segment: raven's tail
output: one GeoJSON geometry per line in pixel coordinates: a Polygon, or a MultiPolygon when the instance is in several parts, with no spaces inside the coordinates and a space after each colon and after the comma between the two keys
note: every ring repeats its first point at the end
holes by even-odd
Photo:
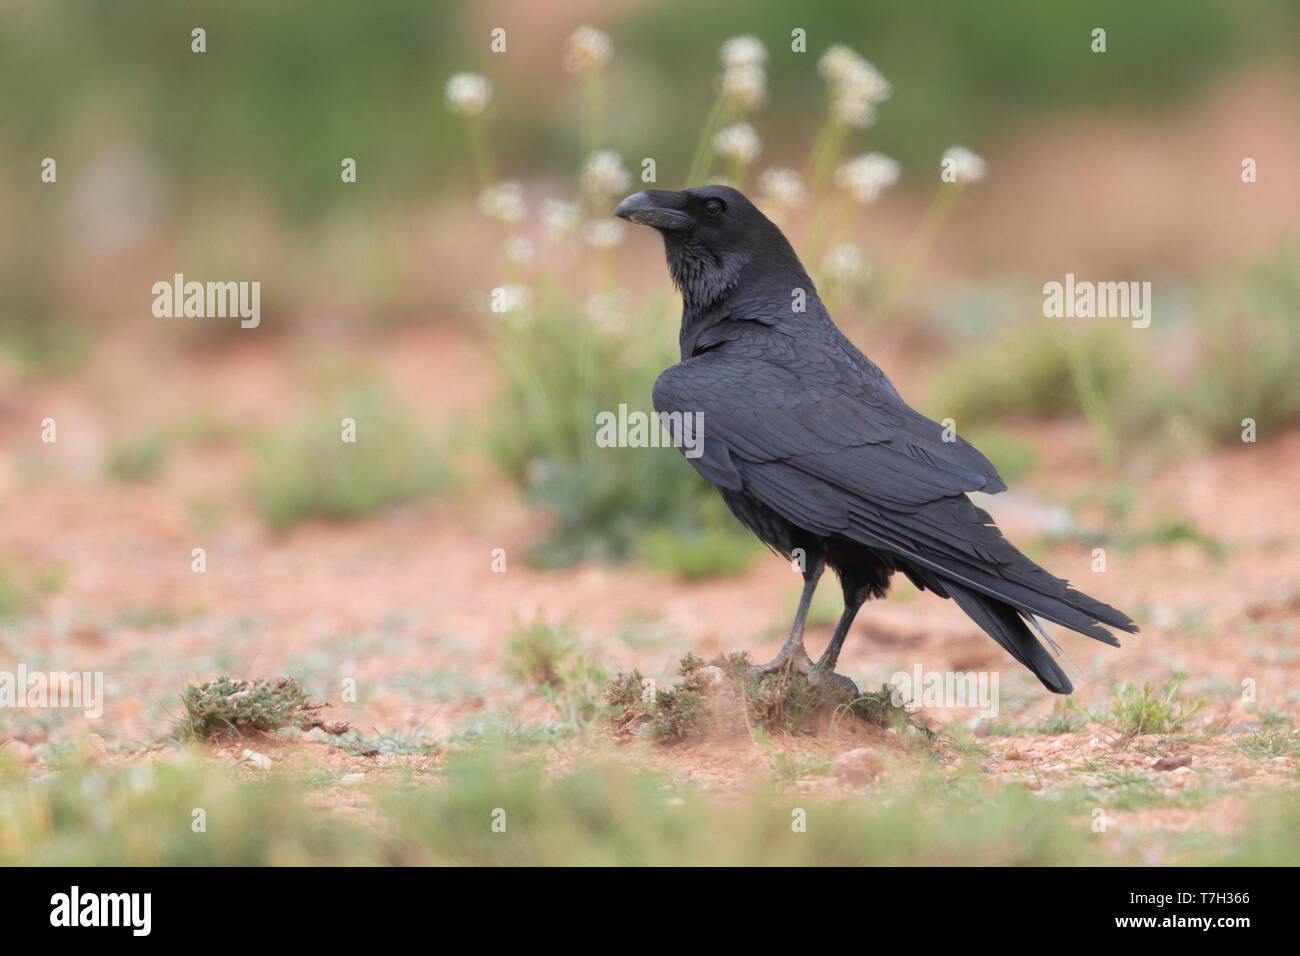
{"type": "Polygon", "coordinates": [[[1013,657],[1036,675],[1048,690],[1060,694],[1069,694],[1073,691],[1072,683],[1049,652],[1028,628],[1025,619],[1017,609],[1003,602],[949,581],[944,581],[945,589],[960,608],[1013,657]]]}

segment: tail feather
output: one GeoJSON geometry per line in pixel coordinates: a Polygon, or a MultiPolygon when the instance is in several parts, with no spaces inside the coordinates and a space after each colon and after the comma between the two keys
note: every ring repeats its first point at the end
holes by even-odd
{"type": "MultiPolygon", "coordinates": [[[[1103,625],[1132,633],[1139,631],[1137,625],[1122,612],[1070,587],[1068,583],[1044,570],[1006,542],[994,525],[972,524],[961,527],[971,539],[987,538],[983,543],[997,560],[982,559],[970,551],[971,541],[950,533],[947,542],[910,526],[910,540],[902,540],[892,532],[886,519],[864,512],[854,512],[854,539],[900,554],[927,571],[935,573],[946,582],[954,582],[971,590],[1012,606],[1024,614],[1035,615],[1118,648],[1119,642],[1103,625]]],[[[981,513],[972,507],[972,515],[981,513]]]]}
{"type": "Polygon", "coordinates": [[[951,581],[945,581],[945,589],[958,606],[1015,659],[1035,674],[1048,690],[1060,694],[1070,694],[1073,689],[1072,683],[1045,647],[1037,640],[1016,608],[951,581]]]}

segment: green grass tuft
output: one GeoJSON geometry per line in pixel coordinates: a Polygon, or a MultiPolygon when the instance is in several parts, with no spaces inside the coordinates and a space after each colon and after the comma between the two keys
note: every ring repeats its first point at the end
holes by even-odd
{"type": "Polygon", "coordinates": [[[342,734],[350,729],[345,722],[326,722],[316,714],[324,705],[311,701],[292,676],[284,676],[271,680],[234,680],[225,676],[197,685],[187,685],[181,696],[184,713],[173,733],[178,740],[206,739],[220,732],[230,736],[238,736],[256,732],[269,733],[291,726],[304,730],[319,727],[333,734],[342,734]]]}
{"type": "Polygon", "coordinates": [[[392,506],[439,494],[451,481],[441,452],[410,416],[381,401],[373,392],[363,391],[336,405],[336,414],[317,413],[282,434],[264,436],[254,444],[258,462],[253,482],[253,497],[268,526],[282,530],[309,518],[347,520],[368,517],[392,506]],[[353,418],[356,424],[355,442],[343,441],[343,418],[353,418]]]}
{"type": "Polygon", "coordinates": [[[1114,691],[1108,713],[1098,718],[1114,724],[1120,732],[1133,736],[1141,734],[1172,734],[1184,730],[1189,720],[1207,705],[1204,699],[1189,701],[1180,698],[1179,693],[1186,676],[1178,675],[1158,691],[1147,681],[1139,688],[1131,683],[1125,683],[1114,691]]]}
{"type": "Polygon", "coordinates": [[[104,463],[104,472],[107,477],[123,482],[142,483],[154,478],[160,471],[166,459],[167,446],[162,434],[152,433],[144,435],[116,440],[110,447],[104,463]]]}

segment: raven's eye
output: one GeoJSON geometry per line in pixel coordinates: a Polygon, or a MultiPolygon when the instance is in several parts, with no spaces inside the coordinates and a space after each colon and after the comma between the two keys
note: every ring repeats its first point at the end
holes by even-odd
{"type": "Polygon", "coordinates": [[[704,206],[705,213],[712,217],[720,214],[725,207],[721,200],[715,198],[707,200],[704,206]]]}

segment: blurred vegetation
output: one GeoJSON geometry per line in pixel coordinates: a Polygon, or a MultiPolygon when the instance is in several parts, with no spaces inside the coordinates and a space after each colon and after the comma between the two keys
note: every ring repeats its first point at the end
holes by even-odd
{"type": "Polygon", "coordinates": [[[323,408],[282,433],[261,435],[254,443],[258,460],[253,480],[253,497],[264,519],[274,529],[284,529],[309,518],[352,519],[367,517],[383,509],[440,493],[451,483],[451,473],[437,441],[428,435],[412,415],[389,404],[373,389],[360,389],[331,404],[332,415],[323,408]],[[344,441],[344,418],[355,421],[355,440],[344,441]]]}
{"type": "Polygon", "coordinates": [[[757,551],[751,536],[737,525],[716,493],[673,448],[602,448],[596,446],[597,414],[626,404],[630,412],[653,413],[650,397],[655,377],[678,359],[675,329],[665,321],[663,300],[655,300],[640,313],[605,324],[594,323],[559,293],[549,293],[533,315],[504,314],[497,329],[494,350],[504,382],[493,412],[490,446],[500,467],[521,484],[530,503],[554,516],[554,530],[533,548],[532,556],[540,566],[559,567],[587,557],[619,562],[635,556],[648,556],[658,568],[688,577],[743,568],[757,551]]]}
{"type": "MultiPolygon", "coordinates": [[[[323,281],[322,256],[372,315],[402,315],[422,286],[416,264],[401,258],[402,224],[386,218],[450,189],[462,196],[473,175],[458,123],[439,106],[445,77],[461,69],[484,72],[497,88],[490,120],[509,175],[546,176],[579,162],[580,95],[561,79],[560,50],[537,50],[521,10],[477,7],[466,0],[389,0],[379,7],[295,0],[269,5],[247,0],[168,6],[51,1],[8,4],[0,13],[0,88],[6,120],[0,128],[0,169],[7,184],[0,219],[0,337],[24,362],[58,371],[79,361],[91,320],[118,314],[136,295],[87,302],[59,291],[65,272],[97,264],[53,255],[79,236],[107,240],[114,255],[144,238],[178,251],[180,271],[257,274],[274,260],[281,281],[267,291],[287,307],[323,281]],[[509,29],[509,53],[493,56],[488,45],[489,17],[509,29]],[[39,163],[48,155],[59,162],[59,189],[38,182],[39,163]],[[340,188],[341,158],[358,160],[358,182],[340,188]],[[198,24],[207,31],[207,53],[192,53],[190,32],[198,24]],[[278,249],[266,231],[305,245],[303,250],[278,249]]],[[[1282,0],[1227,5],[1208,0],[1066,0],[1051,4],[1020,0],[978,5],[952,0],[866,6],[824,1],[802,4],[795,16],[781,0],[728,0],[703,6],[683,0],[656,0],[619,8],[596,22],[612,34],[619,62],[607,94],[607,145],[633,156],[655,155],[666,187],[683,178],[699,121],[683,123],[681,106],[712,99],[718,43],[737,32],[751,32],[768,45],[771,95],[765,121],[783,132],[769,139],[779,150],[802,158],[814,132],[807,116],[824,97],[812,63],[834,42],[861,47],[893,83],[893,96],[871,133],[872,142],[902,161],[904,176],[931,179],[934,156],[953,141],[988,142],[1026,117],[1090,107],[1161,110],[1235,64],[1289,54],[1286,38],[1300,33],[1300,7],[1282,0]],[[1104,60],[1089,51],[1089,31],[1099,23],[1109,31],[1104,60]],[[790,53],[791,26],[807,30],[808,53],[790,53]]]]}
{"type": "Polygon", "coordinates": [[[1273,257],[1246,267],[1238,282],[1218,282],[1199,329],[1199,348],[1192,377],[1179,392],[1186,397],[1188,418],[1217,442],[1240,442],[1243,418],[1255,419],[1260,437],[1300,418],[1300,271],[1300,244],[1293,242],[1280,247],[1273,257]]]}
{"type": "MultiPolygon", "coordinates": [[[[1258,439],[1300,419],[1300,381],[1295,357],[1300,350],[1300,247],[1289,241],[1267,257],[1205,280],[1197,289],[1194,304],[1183,314],[1173,315],[1149,329],[1132,330],[1125,320],[1084,320],[1036,319],[1003,328],[991,342],[958,342],[950,359],[934,371],[928,407],[936,416],[955,418],[959,431],[970,440],[981,438],[991,424],[1019,416],[1049,418],[1065,414],[1086,414],[1102,434],[1129,450],[1158,438],[1195,439],[1206,445],[1241,443],[1244,418],[1256,421],[1258,439]],[[1178,368],[1170,367],[1167,355],[1176,336],[1191,343],[1178,368]],[[1080,387],[1079,368],[1087,369],[1091,391],[1080,387]]],[[[996,436],[991,447],[975,441],[1000,468],[996,436]]]]}
{"type": "MultiPolygon", "coordinates": [[[[282,768],[257,780],[184,749],[159,759],[108,769],[74,760],[40,780],[17,773],[0,748],[0,865],[363,865],[368,864],[601,865],[1066,865],[1143,862],[1150,845],[1090,832],[1091,808],[1145,806],[1138,782],[1116,777],[1101,791],[1075,787],[1050,800],[1021,787],[1005,786],[991,792],[981,775],[924,773],[910,783],[871,791],[872,799],[835,799],[770,785],[723,804],[662,774],[629,767],[625,761],[579,761],[559,777],[547,771],[543,759],[483,750],[450,753],[439,768],[416,771],[442,785],[413,787],[399,775],[361,784],[376,810],[349,816],[320,809],[343,775],[340,770],[282,768]],[[801,833],[792,826],[801,810],[807,826],[801,833]],[[195,808],[205,811],[200,829],[195,808]]],[[[1181,845],[1175,834],[1151,836],[1172,862],[1295,865],[1300,803],[1294,792],[1253,799],[1244,834],[1181,845]]]]}
{"type": "Polygon", "coordinates": [[[1131,374],[1131,341],[1115,323],[1092,322],[1067,336],[1064,321],[1039,318],[1022,325],[1004,328],[994,340],[978,346],[958,348],[950,360],[936,371],[930,407],[938,418],[953,417],[961,434],[972,426],[984,426],[1010,414],[1047,417],[1064,413],[1082,414],[1083,408],[1071,369],[1071,350],[1091,368],[1105,396],[1113,397],[1131,374]]]}
{"type": "Polygon", "coordinates": [[[144,482],[155,476],[164,464],[167,448],[165,439],[161,434],[151,433],[142,435],[117,438],[112,442],[104,463],[104,470],[107,477],[126,482],[144,482]]]}
{"type": "Polygon", "coordinates": [[[7,562],[0,561],[0,620],[14,616],[22,612],[28,605],[28,597],[15,581],[13,573],[8,566],[7,562]]]}
{"type": "MultiPolygon", "coordinates": [[[[55,0],[8,5],[0,32],[0,86],[11,97],[2,138],[8,153],[75,158],[127,141],[155,156],[179,216],[253,192],[293,220],[313,220],[357,201],[355,192],[337,188],[340,158],[357,157],[367,202],[407,203],[413,195],[433,195],[447,183],[447,167],[468,163],[454,123],[436,107],[446,75],[465,68],[489,74],[501,93],[499,124],[507,155],[526,156],[534,169],[560,170],[574,163],[577,97],[552,92],[514,61],[547,62],[558,80],[559,57],[537,54],[521,12],[504,5],[485,13],[467,0],[389,0],[380,7],[292,0],[267,6],[250,0],[202,1],[177,8],[138,4],[91,5],[55,0]],[[488,48],[488,28],[499,23],[508,29],[509,53],[495,57],[488,48]],[[207,30],[207,53],[191,54],[190,31],[197,25],[207,30]],[[537,103],[560,96],[568,126],[537,103]]],[[[1015,0],[976,6],[955,0],[855,6],[824,0],[801,4],[795,16],[782,0],[724,0],[703,6],[683,0],[655,0],[627,6],[595,24],[611,34],[628,76],[610,91],[612,114],[628,119],[610,130],[611,145],[643,156],[652,141],[663,168],[683,171],[696,129],[680,122],[679,104],[710,100],[718,43],[739,31],[755,35],[773,51],[770,116],[796,123],[822,95],[809,63],[835,42],[863,48],[894,85],[892,105],[872,132],[908,167],[930,169],[934,155],[952,141],[988,139],[1015,114],[1143,104],[1153,110],[1199,86],[1232,62],[1289,54],[1300,11],[1284,0],[1227,5],[1209,0],[1064,0],[1052,4],[1015,0]],[[1109,31],[1103,70],[1089,48],[1090,31],[1101,24],[1109,31]],[[808,54],[790,53],[790,29],[807,30],[808,54]]]]}
{"type": "Polygon", "coordinates": [[[36,566],[29,560],[0,555],[0,621],[21,616],[40,604],[42,599],[59,593],[66,584],[68,569],[66,564],[58,561],[36,566]]]}
{"type": "MultiPolygon", "coordinates": [[[[704,5],[684,0],[663,0],[632,7],[611,30],[617,45],[639,65],[674,63],[673,89],[657,97],[643,81],[624,91],[626,102],[615,101],[617,115],[634,115],[640,122],[615,132],[614,146],[642,156],[652,141],[663,170],[682,170],[691,143],[689,124],[684,130],[668,104],[709,100],[709,76],[690,65],[711,62],[720,39],[738,32],[752,33],[769,46],[772,97],[768,113],[784,120],[808,114],[808,105],[823,98],[816,75],[807,63],[835,42],[861,49],[894,85],[893,96],[871,131],[872,141],[903,163],[904,177],[930,179],[936,155],[953,142],[988,142],[1026,117],[1073,109],[1141,108],[1159,112],[1171,101],[1195,91],[1220,70],[1246,58],[1284,60],[1300,25],[1300,8],[1283,0],[1227,5],[1210,0],[1164,0],[1135,4],[1122,0],[1063,0],[1048,4],[1025,0],[970,5],[956,0],[923,0],[893,4],[850,4],[820,0],[800,4],[796,11],[781,0],[724,0],[704,5]],[[1107,29],[1107,50],[1102,61],[1089,49],[1092,28],[1107,29]],[[808,54],[790,53],[790,31],[797,26],[807,30],[808,54]]],[[[797,133],[783,138],[797,156],[805,149],[797,133]]],[[[669,174],[667,189],[682,186],[669,174]]]]}
{"type": "Polygon", "coordinates": [[[600,693],[606,679],[605,669],[578,651],[579,639],[570,618],[553,627],[539,611],[528,626],[517,621],[506,648],[506,670],[511,676],[536,690],[556,708],[561,722],[553,727],[559,732],[572,732],[587,726],[601,710],[600,693]]]}
{"type": "Polygon", "coordinates": [[[148,152],[166,194],[166,218],[177,224],[250,194],[292,221],[310,221],[358,199],[357,192],[338,188],[341,159],[357,158],[368,205],[377,199],[395,205],[438,192],[437,156],[452,152],[454,128],[435,121],[434,108],[447,66],[464,56],[470,4],[464,0],[393,0],[377,7],[292,0],[270,5],[248,0],[206,0],[181,6],[128,3],[87,5],[68,0],[7,5],[0,17],[0,88],[6,91],[3,151],[37,172],[42,156],[59,160],[60,182],[75,182],[93,156],[126,143],[148,152]],[[191,53],[191,30],[205,28],[207,53],[191,53]]]}
{"type": "MultiPolygon", "coordinates": [[[[0,133],[0,273],[0,346],[18,370],[65,374],[80,367],[103,320],[140,312],[147,299],[118,281],[119,270],[168,250],[177,271],[218,276],[275,274],[262,309],[293,324],[393,320],[426,313],[430,294],[454,299],[464,291],[410,250],[410,207],[471,192],[474,168],[459,119],[442,107],[444,85],[450,73],[478,69],[495,87],[487,117],[502,174],[538,180],[569,175],[594,145],[657,158],[661,186],[679,184],[716,88],[719,42],[743,30],[768,49],[765,163],[804,164],[826,96],[816,59],[837,42],[860,48],[891,81],[892,93],[869,133],[870,144],[901,160],[905,186],[932,185],[934,157],[951,142],[990,143],[1027,120],[1072,110],[1161,111],[1243,64],[1288,60],[1300,6],[1278,0],[1226,5],[1209,0],[1006,1],[982,6],[948,0],[874,6],[727,0],[707,5],[665,0],[623,6],[596,20],[613,38],[615,58],[598,98],[608,119],[589,129],[588,88],[564,80],[560,42],[540,50],[520,13],[458,0],[393,0],[375,8],[294,0],[270,6],[245,0],[164,8],[130,4],[92,6],[56,0],[8,5],[0,14],[0,88],[8,103],[0,133]],[[508,27],[509,53],[496,57],[486,42],[490,17],[508,27]],[[39,163],[47,155],[59,160],[59,188],[39,183],[39,163]],[[341,189],[339,161],[356,158],[359,182],[341,189]],[[1108,31],[1105,57],[1090,52],[1090,31],[1100,24],[1108,31]],[[807,30],[807,54],[789,50],[793,26],[807,30]],[[190,30],[207,30],[207,53],[191,53],[190,30]]],[[[533,556],[542,565],[634,558],[686,579],[743,570],[758,547],[693,470],[670,449],[595,449],[594,414],[623,404],[647,412],[653,377],[676,359],[675,330],[659,301],[642,310],[623,303],[613,327],[592,322],[572,291],[540,289],[531,323],[502,319],[495,351],[506,381],[490,431],[494,458],[556,522],[533,556]]],[[[1007,326],[990,345],[953,342],[953,361],[939,369],[930,410],[955,418],[1010,478],[1035,466],[1033,450],[1008,439],[996,423],[1018,415],[1088,414],[1105,458],[1185,421],[1208,441],[1238,441],[1242,418],[1253,417],[1264,434],[1296,418],[1300,395],[1293,359],[1300,334],[1297,257],[1293,248],[1237,277],[1222,276],[1188,324],[1199,344],[1188,382],[1160,375],[1160,338],[1094,322],[1063,341],[1046,321],[1007,326]]],[[[314,419],[258,445],[257,500],[269,523],[282,528],[310,516],[353,518],[445,488],[442,465],[409,418],[378,405],[357,446],[340,443],[332,422],[314,419]]],[[[137,436],[117,440],[104,467],[122,480],[146,480],[164,464],[163,439],[137,436]]],[[[225,327],[201,321],[173,326],[188,345],[215,342],[225,327]]],[[[612,273],[583,279],[583,292],[611,288],[612,273]]],[[[607,213],[606,197],[586,197],[583,216],[607,213]]],[[[574,257],[579,271],[593,272],[590,253],[574,257]]]]}

